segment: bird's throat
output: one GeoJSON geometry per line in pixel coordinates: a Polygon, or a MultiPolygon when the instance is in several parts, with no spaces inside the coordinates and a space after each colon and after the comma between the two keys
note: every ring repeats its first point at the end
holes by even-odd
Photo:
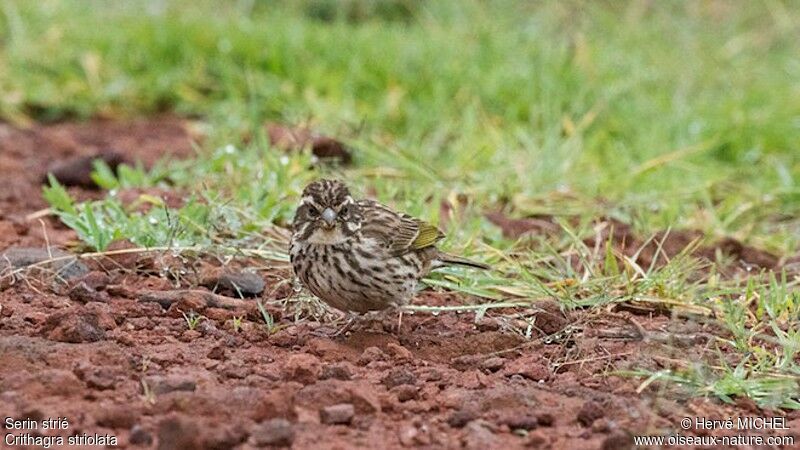
{"type": "Polygon", "coordinates": [[[313,231],[307,240],[309,243],[321,245],[335,245],[340,244],[348,240],[348,237],[337,227],[330,229],[319,228],[313,231]]]}

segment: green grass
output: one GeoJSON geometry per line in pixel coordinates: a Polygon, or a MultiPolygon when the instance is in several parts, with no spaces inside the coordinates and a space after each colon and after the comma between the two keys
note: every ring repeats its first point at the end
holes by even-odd
{"type": "Polygon", "coordinates": [[[445,247],[495,264],[494,273],[446,272],[431,280],[433,285],[508,303],[553,296],[570,307],[588,308],[628,301],[649,302],[716,318],[727,332],[714,343],[720,352],[701,365],[649,377],[681,383],[699,394],[726,399],[746,394],[764,405],[798,407],[798,280],[778,273],[727,279],[684,254],[664,267],[638,267],[609,248],[591,249],[582,244],[592,218],[611,217],[632,224],[642,237],[666,228],[702,230],[709,241],[728,236],[784,256],[797,252],[800,241],[800,41],[800,10],[781,0],[681,2],[583,2],[351,0],[338,12],[330,0],[305,0],[278,7],[271,2],[187,2],[3,1],[0,15],[0,117],[17,124],[93,116],[124,117],[170,110],[206,121],[209,132],[197,161],[167,164],[149,172],[129,167],[117,176],[99,165],[95,180],[113,192],[103,201],[77,206],[56,184],[44,191],[48,201],[91,249],[102,250],[114,239],[126,238],[141,246],[200,249],[234,254],[243,247],[280,260],[280,246],[263,244],[262,230],[288,224],[300,189],[309,180],[324,174],[345,177],[360,195],[373,189],[379,199],[430,221],[439,222],[440,200],[458,204],[458,219],[449,222],[445,247]],[[314,170],[308,154],[285,156],[268,146],[261,127],[266,120],[303,123],[346,140],[356,151],[353,168],[314,170]],[[563,218],[564,233],[523,245],[506,239],[482,214],[498,207],[515,216],[548,214],[563,218]],[[172,211],[147,198],[155,206],[145,214],[121,205],[113,194],[119,188],[156,185],[190,192],[186,206],[172,211]],[[256,136],[249,144],[241,141],[245,131],[256,136]]]}
{"type": "Polygon", "coordinates": [[[205,320],[205,317],[194,312],[195,311],[190,311],[188,314],[183,312],[181,313],[187,325],[188,330],[192,331],[195,330],[202,320],[205,320]]]}

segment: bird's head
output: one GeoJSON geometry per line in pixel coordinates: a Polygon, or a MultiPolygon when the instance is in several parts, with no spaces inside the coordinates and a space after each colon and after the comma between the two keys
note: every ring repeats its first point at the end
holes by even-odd
{"type": "Polygon", "coordinates": [[[293,233],[300,239],[312,243],[333,245],[346,241],[360,230],[362,218],[360,208],[351,195],[346,185],[339,180],[322,179],[311,183],[304,188],[300,203],[296,211],[293,226],[293,233]]]}

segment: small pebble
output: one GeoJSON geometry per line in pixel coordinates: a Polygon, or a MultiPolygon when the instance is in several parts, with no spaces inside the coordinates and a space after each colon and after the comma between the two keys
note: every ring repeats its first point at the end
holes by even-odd
{"type": "Polygon", "coordinates": [[[292,425],[288,420],[281,418],[275,418],[256,425],[254,427],[251,432],[251,438],[254,443],[259,446],[290,446],[294,439],[294,431],[292,425]]]}
{"type": "Polygon", "coordinates": [[[348,403],[343,404],[337,404],[320,409],[320,419],[323,424],[349,424],[352,420],[355,413],[355,409],[353,405],[348,403]]]}
{"type": "Polygon", "coordinates": [[[505,365],[506,359],[499,357],[492,357],[485,360],[481,363],[481,368],[490,372],[495,372],[501,369],[505,365]]]}

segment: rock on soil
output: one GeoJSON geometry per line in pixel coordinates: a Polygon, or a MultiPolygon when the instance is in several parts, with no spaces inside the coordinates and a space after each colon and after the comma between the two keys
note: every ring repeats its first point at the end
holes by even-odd
{"type": "Polygon", "coordinates": [[[187,376],[181,375],[168,375],[164,376],[158,375],[144,377],[144,382],[149,388],[151,392],[157,395],[165,394],[170,392],[179,391],[194,391],[196,388],[196,384],[195,380],[187,376]]]}
{"type": "Polygon", "coordinates": [[[398,434],[398,439],[403,446],[410,447],[425,447],[430,446],[431,440],[426,426],[419,427],[411,424],[408,424],[401,427],[398,434]]]}
{"type": "Polygon", "coordinates": [[[68,295],[71,300],[81,303],[98,302],[108,302],[108,296],[105,292],[99,291],[89,285],[85,282],[81,281],[75,285],[69,290],[68,295]]]}
{"type": "Polygon", "coordinates": [[[409,401],[417,398],[419,393],[419,389],[415,386],[407,384],[403,384],[395,387],[389,391],[397,396],[398,401],[403,402],[409,401]]]}
{"type": "Polygon", "coordinates": [[[634,448],[634,440],[632,434],[623,430],[614,430],[604,439],[601,448],[603,450],[629,450],[634,448]]]}
{"type": "Polygon", "coordinates": [[[117,376],[121,374],[121,370],[114,367],[106,366],[97,367],[82,361],[77,364],[73,371],[78,378],[85,382],[87,387],[98,390],[110,390],[115,388],[117,383],[117,376]]]}
{"type": "Polygon", "coordinates": [[[119,405],[117,406],[105,407],[100,411],[100,415],[96,418],[96,423],[101,426],[114,429],[124,429],[131,428],[135,423],[141,413],[138,408],[134,408],[129,405],[119,405]]]}
{"type": "Polygon", "coordinates": [[[526,355],[509,363],[503,368],[501,373],[507,376],[518,375],[534,381],[549,380],[551,373],[545,361],[537,356],[526,355]]]}
{"type": "Polygon", "coordinates": [[[527,414],[523,411],[514,411],[500,422],[506,425],[512,430],[524,430],[528,431],[537,428],[539,425],[537,417],[527,414]]]}
{"type": "Polygon", "coordinates": [[[158,423],[158,450],[189,449],[226,449],[235,447],[247,439],[247,433],[240,425],[224,423],[172,413],[158,423]]]}
{"type": "Polygon", "coordinates": [[[560,331],[569,324],[569,320],[563,311],[560,303],[554,300],[540,300],[533,304],[534,308],[541,310],[536,313],[534,326],[539,330],[546,335],[550,335],[560,331]]]}
{"type": "Polygon", "coordinates": [[[592,400],[585,402],[577,414],[577,421],[585,427],[591,426],[595,420],[602,418],[605,414],[603,407],[595,401],[592,400]]]}
{"type": "Polygon", "coordinates": [[[387,355],[378,347],[371,346],[364,349],[364,350],[358,359],[358,365],[365,366],[372,362],[379,361],[384,361],[387,359],[387,355]]]}
{"type": "Polygon", "coordinates": [[[137,424],[132,427],[130,431],[129,443],[133,445],[148,446],[152,444],[153,438],[152,434],[137,424]]]}
{"type": "MultiPolygon", "coordinates": [[[[117,167],[125,161],[123,155],[115,151],[109,150],[89,155],[77,156],[56,162],[48,168],[48,173],[53,175],[60,184],[67,186],[76,186],[88,189],[95,189],[99,187],[92,178],[91,175],[94,169],[94,161],[104,161],[111,169],[115,171],[117,167]]],[[[48,184],[47,175],[42,178],[42,184],[48,184]]]]}
{"type": "Polygon", "coordinates": [[[319,408],[344,403],[349,403],[353,405],[357,414],[372,414],[381,411],[381,403],[376,388],[369,383],[362,381],[344,381],[329,379],[305,386],[296,393],[293,398],[295,409],[300,410],[309,410],[315,413],[319,408]]]}
{"type": "Polygon", "coordinates": [[[49,249],[43,248],[39,248],[17,247],[18,248],[11,248],[0,254],[0,271],[11,269],[18,269],[41,263],[43,264],[35,266],[39,269],[52,271],[59,277],[66,280],[80,277],[88,273],[89,269],[83,262],[79,261],[71,254],[62,250],[54,248],[49,249]],[[44,262],[58,258],[58,260],[46,263],[44,262]]]}
{"type": "Polygon", "coordinates": [[[322,371],[319,378],[323,380],[327,379],[350,380],[352,377],[352,372],[348,364],[344,363],[340,363],[338,364],[330,364],[323,366],[322,371]]]}
{"type": "Polygon", "coordinates": [[[264,291],[266,284],[262,277],[257,274],[246,271],[236,271],[228,269],[216,268],[203,274],[201,278],[201,284],[209,289],[234,297],[244,296],[245,297],[254,297],[258,296],[264,291]]]}
{"type": "Polygon", "coordinates": [[[291,423],[287,420],[282,418],[276,418],[261,423],[254,426],[250,434],[252,442],[258,446],[291,446],[294,439],[294,430],[291,423]]]}
{"type": "Polygon", "coordinates": [[[383,378],[382,383],[389,389],[405,384],[412,385],[416,383],[416,376],[410,370],[403,368],[394,368],[383,378]]]}
{"type": "Polygon", "coordinates": [[[294,408],[294,399],[297,392],[301,385],[293,382],[281,383],[280,387],[269,390],[266,393],[262,392],[256,402],[256,406],[253,409],[251,416],[253,420],[260,421],[277,418],[296,419],[296,414],[294,408]]]}
{"type": "Polygon", "coordinates": [[[324,424],[349,424],[352,420],[355,414],[355,409],[353,405],[348,403],[343,404],[337,404],[321,408],[319,412],[320,414],[320,421],[324,424]]]}
{"type": "Polygon", "coordinates": [[[76,279],[72,284],[78,284],[83,283],[91,289],[97,291],[102,291],[106,289],[111,282],[111,277],[107,273],[100,271],[92,271],[85,275],[80,278],[76,279]]]}
{"type": "Polygon", "coordinates": [[[540,413],[537,417],[537,422],[539,426],[546,427],[552,427],[555,423],[555,417],[550,413],[544,412],[546,413],[540,413]]]}
{"type": "Polygon", "coordinates": [[[75,309],[76,310],[60,311],[49,316],[45,321],[44,327],[43,331],[47,332],[47,338],[51,340],[63,342],[74,343],[96,342],[105,339],[105,332],[96,313],[75,309]]]}
{"type": "Polygon", "coordinates": [[[503,357],[491,357],[481,362],[481,368],[490,372],[495,372],[501,369],[505,365],[506,361],[503,357]]]}
{"type": "Polygon", "coordinates": [[[447,420],[448,425],[454,428],[462,428],[468,423],[474,420],[478,417],[477,413],[471,410],[464,409],[453,412],[447,420]]]}
{"type": "Polygon", "coordinates": [[[305,353],[290,355],[284,366],[284,372],[286,380],[296,381],[305,384],[312,384],[320,377],[321,369],[321,365],[319,359],[312,355],[305,353]]]}
{"type": "Polygon", "coordinates": [[[171,415],[160,422],[158,426],[157,437],[158,435],[158,450],[166,450],[203,448],[200,438],[200,429],[196,423],[186,418],[175,415],[171,415]]]}
{"type": "Polygon", "coordinates": [[[413,360],[413,355],[410,350],[400,345],[393,342],[387,343],[386,349],[387,353],[395,360],[399,362],[407,362],[413,360]]]}
{"type": "Polygon", "coordinates": [[[268,123],[266,126],[268,136],[272,145],[284,151],[296,151],[301,150],[307,147],[311,147],[312,153],[319,158],[324,159],[335,159],[344,164],[350,164],[352,161],[352,156],[350,152],[344,144],[332,138],[320,135],[305,127],[289,127],[275,123],[268,123]]]}
{"type": "Polygon", "coordinates": [[[496,448],[496,438],[486,422],[481,420],[476,420],[467,424],[465,428],[465,434],[462,440],[464,448],[472,450],[481,450],[485,449],[496,448]]]}

